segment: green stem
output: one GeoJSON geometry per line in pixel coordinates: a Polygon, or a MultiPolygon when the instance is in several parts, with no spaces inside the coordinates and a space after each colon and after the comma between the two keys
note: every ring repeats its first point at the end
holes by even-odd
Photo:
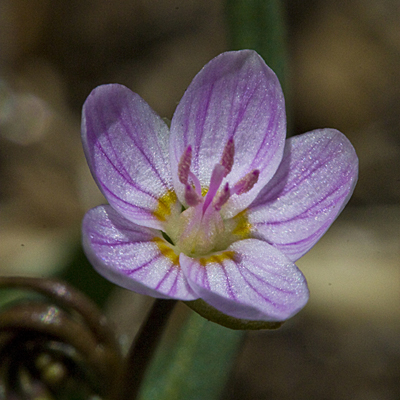
{"type": "Polygon", "coordinates": [[[284,89],[286,85],[287,65],[286,28],[284,14],[284,5],[282,0],[227,0],[226,5],[226,12],[229,34],[230,48],[238,50],[241,49],[251,49],[255,50],[263,57],[266,62],[276,73],[284,89]]]}
{"type": "Polygon", "coordinates": [[[173,300],[156,299],[147,319],[143,324],[133,343],[127,356],[121,379],[120,390],[116,393],[115,400],[137,400],[143,378],[147,371],[147,368],[152,359],[152,356],[162,334],[169,317],[177,301],[173,300]]]}

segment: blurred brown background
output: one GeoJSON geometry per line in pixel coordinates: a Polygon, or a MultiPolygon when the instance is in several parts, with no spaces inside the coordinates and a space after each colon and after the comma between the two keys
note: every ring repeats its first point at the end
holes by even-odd
{"type": "MultiPolygon", "coordinates": [[[[400,248],[400,134],[400,2],[396,0],[306,0],[287,0],[285,6],[288,25],[288,41],[290,60],[290,91],[288,100],[295,134],[322,127],[338,128],[348,136],[357,150],[360,161],[360,179],[350,204],[320,243],[298,263],[310,282],[311,298],[307,308],[277,332],[249,332],[226,394],[225,399],[310,399],[399,400],[400,324],[400,248]]],[[[86,97],[96,85],[113,82],[125,84],[142,96],[161,116],[171,118],[177,103],[193,77],[208,60],[228,48],[223,0],[116,0],[112,2],[104,0],[2,0],[0,9],[0,274],[51,275],[61,270],[70,260],[79,238],[80,220],[87,209],[103,201],[87,169],[80,143],[80,110],[86,97]]],[[[123,324],[126,314],[118,321],[116,309],[138,300],[136,295],[117,290],[110,313],[125,334],[133,328],[123,324]]]]}

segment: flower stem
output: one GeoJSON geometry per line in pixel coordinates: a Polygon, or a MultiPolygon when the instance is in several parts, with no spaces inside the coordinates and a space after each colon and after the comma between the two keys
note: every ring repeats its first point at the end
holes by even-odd
{"type": "Polygon", "coordinates": [[[118,393],[116,393],[115,400],[133,400],[138,398],[139,393],[142,381],[157,345],[170,315],[177,301],[175,300],[156,299],[148,316],[146,321],[142,325],[132,344],[128,354],[126,358],[118,393]]]}

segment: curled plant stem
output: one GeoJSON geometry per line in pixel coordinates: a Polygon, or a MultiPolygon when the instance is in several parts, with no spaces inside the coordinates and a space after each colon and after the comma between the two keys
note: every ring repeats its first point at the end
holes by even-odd
{"type": "Polygon", "coordinates": [[[57,365],[70,372],[64,375],[66,379],[73,376],[82,382],[80,388],[93,394],[101,394],[108,398],[109,394],[114,391],[121,373],[122,357],[118,343],[113,332],[102,313],[90,299],[66,283],[55,279],[43,279],[20,277],[0,277],[0,289],[19,289],[30,290],[45,296],[41,301],[25,299],[16,304],[11,304],[1,310],[0,325],[0,389],[11,393],[16,390],[26,394],[31,389],[26,389],[23,374],[28,371],[33,385],[40,384],[43,390],[50,388],[58,390],[51,379],[52,375],[44,375],[52,365],[57,365]],[[41,360],[48,360],[45,365],[36,364],[41,360]]]}
{"type": "Polygon", "coordinates": [[[133,342],[125,361],[118,393],[115,393],[114,400],[133,400],[138,398],[140,387],[147,369],[148,365],[152,359],[152,356],[162,334],[169,317],[177,301],[175,300],[156,299],[150,312],[146,320],[141,327],[133,342]]]}
{"type": "Polygon", "coordinates": [[[0,277],[0,288],[12,288],[33,290],[51,298],[63,307],[76,311],[81,315],[85,322],[93,333],[97,337],[99,341],[116,350],[120,349],[115,339],[114,334],[109,328],[105,318],[94,303],[80,292],[64,282],[56,279],[46,278],[48,279],[25,277],[0,277]]]}
{"type": "Polygon", "coordinates": [[[125,360],[122,359],[117,341],[105,318],[95,304],[84,295],[64,282],[54,279],[42,279],[19,277],[0,277],[0,289],[11,288],[31,290],[52,299],[50,303],[33,301],[26,301],[1,311],[0,328],[0,355],[7,355],[7,360],[13,360],[13,354],[9,353],[9,343],[15,343],[26,350],[27,355],[34,344],[39,349],[39,354],[48,350],[44,343],[65,343],[77,352],[86,366],[94,372],[105,398],[119,400],[138,399],[141,384],[168,319],[177,301],[160,299],[156,299],[147,318],[138,333],[125,360]],[[22,343],[28,341],[26,346],[22,343]]]}

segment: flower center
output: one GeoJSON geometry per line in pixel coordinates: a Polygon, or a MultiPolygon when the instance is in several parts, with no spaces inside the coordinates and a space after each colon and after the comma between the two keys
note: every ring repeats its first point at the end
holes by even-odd
{"type": "Polygon", "coordinates": [[[178,251],[192,257],[200,256],[214,252],[225,250],[234,240],[232,232],[233,224],[226,224],[219,213],[222,207],[232,195],[240,195],[249,191],[258,180],[259,170],[254,170],[248,173],[231,188],[228,182],[221,186],[223,180],[231,171],[234,161],[235,148],[233,139],[229,139],[224,149],[220,162],[215,165],[212,172],[209,186],[204,197],[202,194],[202,188],[199,180],[190,170],[192,158],[192,149],[190,144],[181,157],[178,167],[178,176],[180,181],[185,187],[185,200],[188,207],[179,215],[179,220],[169,224],[167,233],[174,243],[178,251]]]}

